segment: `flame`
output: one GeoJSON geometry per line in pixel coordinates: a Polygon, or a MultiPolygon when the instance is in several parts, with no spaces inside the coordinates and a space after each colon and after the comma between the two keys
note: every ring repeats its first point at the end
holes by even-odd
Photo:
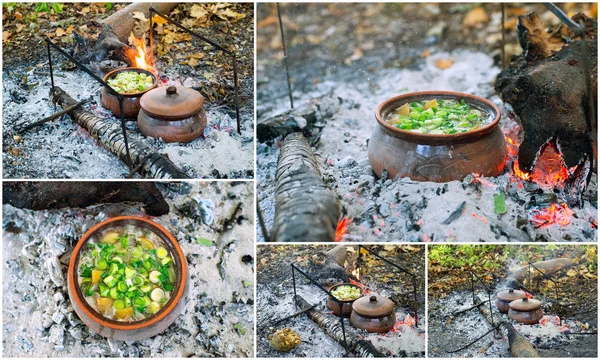
{"type": "Polygon", "coordinates": [[[352,271],[352,275],[358,280],[360,280],[360,269],[356,269],[352,271]]]}
{"type": "Polygon", "coordinates": [[[354,285],[358,286],[363,291],[363,295],[366,295],[370,293],[370,291],[361,283],[350,278],[349,277],[349,282],[354,285]]]}
{"type": "Polygon", "coordinates": [[[140,39],[132,35],[129,38],[130,43],[132,44],[132,48],[127,49],[125,54],[132,61],[132,66],[150,71],[157,75],[157,72],[153,65],[147,60],[147,56],[148,52],[146,46],[146,42],[145,35],[140,39]]]}
{"type": "Polygon", "coordinates": [[[525,296],[529,299],[532,299],[533,297],[534,296],[523,289],[522,288],[520,289],[524,294],[525,292],[525,296]]]}
{"type": "Polygon", "coordinates": [[[404,320],[397,320],[392,329],[390,330],[393,332],[401,331],[405,330],[401,326],[406,326],[410,328],[414,327],[416,323],[416,319],[414,318],[409,314],[407,314],[405,319],[404,320]]]}
{"type": "Polygon", "coordinates": [[[352,220],[351,220],[347,218],[344,218],[338,222],[335,235],[335,241],[338,242],[342,241],[343,234],[344,235],[348,233],[348,226],[352,224],[352,220]]]}
{"type": "Polygon", "coordinates": [[[553,224],[557,224],[563,226],[569,225],[571,221],[571,217],[573,216],[573,211],[564,203],[559,205],[553,204],[546,208],[538,209],[534,209],[530,212],[529,219],[534,225],[537,228],[547,225],[553,224]]]}

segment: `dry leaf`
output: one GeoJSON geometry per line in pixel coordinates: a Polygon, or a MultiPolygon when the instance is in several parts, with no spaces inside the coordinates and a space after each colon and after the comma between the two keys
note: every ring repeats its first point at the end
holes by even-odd
{"type": "Polygon", "coordinates": [[[426,58],[430,56],[431,55],[431,51],[429,50],[424,50],[421,55],[422,55],[423,58],[426,58]]]}
{"type": "Polygon", "coordinates": [[[234,19],[234,21],[237,21],[242,19],[246,17],[244,16],[246,15],[235,12],[230,9],[226,9],[225,11],[220,14],[218,14],[219,17],[224,20],[227,20],[227,17],[230,18],[234,19]]]}
{"type": "Polygon", "coordinates": [[[194,4],[190,10],[190,16],[194,17],[195,18],[200,18],[205,17],[209,14],[208,13],[201,5],[197,5],[197,3],[195,6],[194,4]]]}
{"type": "Polygon", "coordinates": [[[311,35],[307,35],[306,38],[307,39],[309,43],[316,45],[320,44],[321,42],[321,38],[317,36],[311,35]]]}
{"type": "Polygon", "coordinates": [[[154,15],[152,19],[154,25],[161,26],[167,23],[169,22],[162,17],[158,15],[154,15]]]}
{"type": "Polygon", "coordinates": [[[12,34],[11,33],[7,31],[3,31],[2,34],[2,36],[3,42],[7,41],[12,34]]]}
{"type": "Polygon", "coordinates": [[[447,69],[451,67],[454,63],[456,61],[452,58],[448,59],[439,58],[436,62],[435,65],[437,68],[442,69],[447,69]]]}
{"type": "Polygon", "coordinates": [[[66,33],[63,29],[59,27],[59,28],[56,29],[56,36],[58,37],[66,35],[66,33]]]}
{"type": "Polygon", "coordinates": [[[72,34],[73,30],[74,32],[74,27],[75,26],[71,25],[67,28],[66,33],[67,34],[72,34]]]}
{"type": "Polygon", "coordinates": [[[482,7],[477,7],[468,12],[463,20],[462,25],[465,27],[470,28],[479,27],[489,21],[489,17],[485,11],[482,7]]]}
{"type": "Polygon", "coordinates": [[[148,21],[143,12],[139,11],[140,12],[134,12],[132,13],[132,17],[141,21],[148,21]]]}

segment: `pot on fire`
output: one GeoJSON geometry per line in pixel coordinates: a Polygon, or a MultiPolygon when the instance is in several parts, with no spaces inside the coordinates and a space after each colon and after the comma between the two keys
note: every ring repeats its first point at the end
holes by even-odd
{"type": "MultiPolygon", "coordinates": [[[[142,96],[153,89],[157,87],[157,77],[151,72],[144,69],[132,67],[122,68],[114,70],[106,74],[103,80],[106,82],[110,79],[117,76],[119,73],[128,71],[140,73],[151,76],[153,80],[153,85],[149,88],[143,91],[132,93],[122,93],[123,97],[123,113],[125,119],[136,119],[140,110],[140,100],[142,96]]],[[[102,87],[101,94],[101,103],[104,108],[111,111],[115,116],[119,117],[120,113],[119,102],[116,96],[112,94],[104,87],[102,87]]]]}
{"type": "Polygon", "coordinates": [[[364,295],[363,290],[358,286],[351,283],[342,283],[330,287],[329,290],[330,293],[337,288],[341,286],[347,286],[359,289],[360,291],[360,295],[358,298],[350,300],[335,300],[332,296],[328,296],[327,301],[327,306],[334,314],[338,316],[349,317],[352,312],[352,306],[355,301],[364,295]]]}
{"type": "Polygon", "coordinates": [[[187,269],[187,261],[177,241],[165,228],[150,220],[135,216],[121,216],[106,220],[94,226],[83,235],[74,248],[69,264],[67,280],[69,297],[74,310],[82,321],[91,329],[102,336],[115,340],[134,341],[152,337],[164,331],[175,321],[182,311],[187,295],[188,274],[187,269]],[[108,230],[119,228],[127,225],[132,225],[155,234],[161,241],[162,246],[166,248],[172,256],[172,262],[175,269],[176,279],[170,297],[160,310],[152,315],[136,321],[120,321],[106,317],[88,303],[83,293],[78,280],[81,256],[87,244],[108,230]]]}
{"type": "Polygon", "coordinates": [[[509,312],[510,308],[509,304],[513,301],[520,299],[526,298],[526,293],[523,291],[512,289],[508,289],[497,293],[496,298],[496,305],[500,313],[506,314],[509,312]]]}
{"type": "Polygon", "coordinates": [[[207,120],[206,114],[203,108],[204,98],[200,93],[190,88],[179,86],[168,86],[154,89],[145,94],[140,100],[141,110],[138,115],[138,126],[141,132],[149,137],[160,138],[167,142],[180,142],[185,143],[190,142],[202,136],[207,120]]]}
{"type": "Polygon", "coordinates": [[[352,306],[352,311],[350,321],[353,326],[367,331],[373,333],[384,333],[392,329],[396,321],[396,318],[394,310],[394,303],[390,300],[382,296],[373,293],[371,296],[363,296],[362,298],[355,300],[352,306]]]}
{"type": "Polygon", "coordinates": [[[541,301],[534,299],[530,299],[525,297],[521,299],[513,301],[509,304],[510,308],[508,313],[508,317],[519,323],[526,324],[530,325],[537,324],[542,317],[543,317],[543,313],[541,309],[541,301]]]}
{"type": "Polygon", "coordinates": [[[368,144],[368,155],[373,170],[380,178],[385,169],[389,178],[393,179],[407,177],[417,181],[445,182],[462,179],[473,172],[485,176],[497,176],[503,171],[507,152],[504,135],[499,127],[500,111],[492,102],[480,97],[463,93],[443,91],[424,91],[405,94],[391,98],[380,104],[375,113],[376,125],[368,144]],[[462,133],[450,134],[429,134],[398,129],[385,121],[387,115],[404,104],[421,101],[428,101],[432,99],[464,101],[471,106],[489,114],[493,120],[487,125],[478,129],[462,133]]]}

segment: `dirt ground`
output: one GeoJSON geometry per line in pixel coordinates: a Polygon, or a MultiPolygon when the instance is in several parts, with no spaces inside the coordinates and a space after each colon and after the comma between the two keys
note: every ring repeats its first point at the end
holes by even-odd
{"type": "Polygon", "coordinates": [[[94,225],[110,217],[121,215],[145,215],[141,205],[121,203],[95,206],[84,209],[70,209],[43,211],[20,210],[9,205],[3,205],[3,356],[8,357],[181,357],[252,357],[254,353],[254,241],[253,237],[254,215],[254,195],[252,182],[212,183],[159,183],[158,186],[170,207],[170,213],[152,219],[166,228],[178,240],[187,259],[191,282],[182,313],[172,325],[162,333],[151,338],[133,342],[113,341],[96,334],[83,324],[73,310],[67,294],[66,275],[72,249],[84,232],[94,225]],[[230,230],[222,231],[221,226],[240,203],[242,209],[230,230]]]}
{"type": "MultiPolygon", "coordinates": [[[[423,90],[449,90],[470,93],[487,98],[500,107],[502,114],[500,126],[508,135],[517,124],[507,116],[508,111],[493,89],[495,77],[501,70],[500,47],[501,31],[499,4],[484,4],[473,26],[466,18],[481,5],[474,4],[285,4],[281,6],[288,50],[288,60],[296,104],[330,93],[344,100],[337,113],[320,123],[312,145],[324,182],[338,197],[342,206],[342,217],[350,219],[347,234],[341,238],[348,242],[372,241],[451,242],[526,241],[536,242],[593,241],[597,238],[597,187],[595,175],[583,194],[584,206],[576,208],[568,226],[553,224],[535,227],[528,219],[535,210],[527,204],[541,193],[552,196],[553,191],[514,178],[509,160],[502,176],[483,179],[482,184],[473,178],[441,184],[400,179],[378,179],[372,171],[367,154],[367,145],[375,124],[373,113],[378,104],[394,95],[423,90]],[[495,214],[493,197],[496,192],[506,192],[506,214],[495,214]],[[464,203],[463,215],[448,225],[440,223],[464,203]]],[[[276,10],[274,4],[261,4],[257,9],[257,109],[258,123],[290,108],[276,10]]],[[[275,174],[281,138],[257,145],[257,189],[267,228],[272,225],[275,208],[275,174]]],[[[507,5],[506,46],[507,58],[521,53],[516,34],[516,15],[530,11],[537,11],[546,26],[555,26],[559,21],[540,4],[507,5]]],[[[596,13],[586,5],[568,5],[568,12],[583,10],[596,13]]],[[[259,241],[264,240],[258,227],[259,241]]]]}
{"type": "MultiPolygon", "coordinates": [[[[70,121],[69,117],[58,119],[33,129],[21,136],[15,136],[16,129],[53,114],[55,110],[48,97],[50,81],[46,47],[40,35],[49,35],[52,41],[75,55],[85,53],[85,48],[73,37],[78,33],[97,38],[101,30],[100,21],[127,4],[116,4],[108,11],[105,4],[65,3],[61,13],[37,11],[38,4],[3,5],[3,166],[5,178],[124,178],[129,172],[126,165],[101,146],[85,131],[70,121]]],[[[166,143],[162,140],[143,136],[139,131],[135,122],[128,122],[127,127],[131,138],[137,139],[168,158],[191,178],[229,178],[248,179],[254,177],[253,153],[254,125],[254,4],[230,4],[220,8],[213,4],[198,4],[184,3],[168,14],[178,21],[186,23],[195,31],[237,53],[240,87],[240,111],[241,135],[236,132],[236,118],[233,97],[233,73],[229,58],[215,49],[174,30],[170,24],[160,25],[164,34],[155,34],[155,67],[160,72],[162,85],[181,85],[198,89],[204,95],[208,122],[202,137],[190,143],[166,143]],[[236,17],[223,16],[226,11],[236,17]]],[[[100,86],[91,78],[58,55],[53,54],[55,83],[77,100],[92,96],[91,104],[85,107],[90,111],[115,123],[119,120],[100,106],[100,86]]],[[[91,63],[90,68],[100,77],[104,76],[97,63],[91,63]]],[[[137,24],[147,24],[142,19],[137,24]]]]}
{"type": "MultiPolygon", "coordinates": [[[[495,302],[495,293],[507,289],[508,269],[532,262],[564,257],[579,260],[572,268],[562,270],[551,276],[559,285],[559,300],[556,299],[553,283],[549,281],[534,281],[526,287],[533,297],[541,301],[544,318],[536,325],[517,324],[505,315],[501,315],[503,319],[512,323],[517,331],[529,340],[542,357],[597,357],[597,334],[587,334],[597,332],[597,249],[594,245],[573,246],[569,245],[552,246],[502,245],[488,245],[462,246],[442,245],[429,248],[428,288],[429,306],[429,323],[428,330],[429,346],[428,355],[434,357],[511,357],[506,341],[498,336],[488,335],[468,348],[455,352],[481,336],[491,328],[476,308],[458,315],[455,313],[473,305],[469,268],[478,274],[493,291],[491,302],[495,302]]],[[[487,298],[485,291],[479,284],[476,288],[477,295],[487,298]]],[[[494,303],[493,312],[498,311],[494,303]]]]}
{"type": "MultiPolygon", "coordinates": [[[[282,246],[257,246],[257,356],[270,357],[343,357],[347,351],[306,316],[301,315],[274,326],[270,325],[275,321],[298,311],[293,302],[293,288],[290,264],[294,264],[319,281],[322,286],[331,286],[344,280],[343,275],[327,265],[325,253],[334,247],[326,245],[292,245],[282,246]],[[272,347],[268,339],[275,331],[288,326],[300,335],[302,342],[299,346],[287,353],[279,352],[272,347]]],[[[397,321],[404,321],[408,314],[412,315],[412,283],[409,277],[355,246],[346,246],[347,255],[343,268],[350,272],[360,268],[360,282],[369,290],[389,298],[396,304],[395,309],[397,321]],[[357,262],[359,250],[363,260],[359,266],[357,262]]],[[[347,331],[369,341],[379,350],[388,356],[397,357],[424,357],[424,335],[423,320],[420,320],[418,328],[398,324],[397,329],[384,334],[370,334],[355,328],[345,319],[347,331]]],[[[412,272],[417,278],[417,312],[419,319],[424,319],[424,294],[421,290],[424,285],[424,246],[372,246],[368,247],[386,258],[412,272]]],[[[326,296],[314,285],[296,274],[297,290],[299,295],[311,304],[317,304],[318,311],[337,320],[325,306],[326,296]]]]}

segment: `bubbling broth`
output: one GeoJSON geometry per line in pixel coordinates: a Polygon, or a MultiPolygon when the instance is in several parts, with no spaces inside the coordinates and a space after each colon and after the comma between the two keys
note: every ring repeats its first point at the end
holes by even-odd
{"type": "Polygon", "coordinates": [[[479,129],[491,123],[493,119],[492,115],[474,107],[468,104],[464,100],[443,100],[434,99],[430,100],[407,103],[392,111],[386,116],[385,121],[390,125],[402,130],[427,134],[450,134],[463,133],[479,129]]]}
{"type": "Polygon", "coordinates": [[[78,283],[82,293],[89,305],[106,318],[124,322],[139,321],[159,312],[169,300],[175,287],[177,277],[172,255],[158,236],[151,231],[131,225],[106,230],[97,237],[89,240],[82,249],[80,257],[78,283]]]}

